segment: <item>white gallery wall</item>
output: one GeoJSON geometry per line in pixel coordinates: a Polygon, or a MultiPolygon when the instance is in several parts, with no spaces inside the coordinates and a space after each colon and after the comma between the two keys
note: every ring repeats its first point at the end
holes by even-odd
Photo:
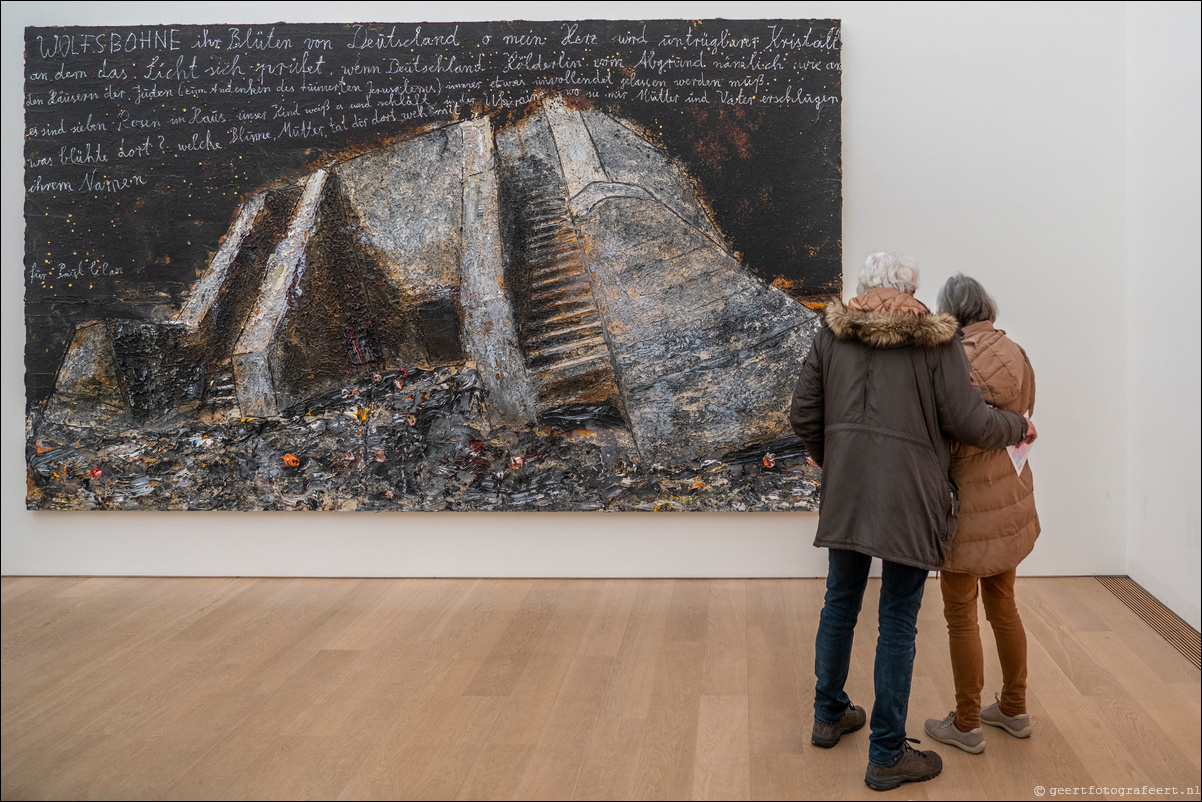
{"type": "Polygon", "coordinates": [[[1127,332],[1128,574],[1198,629],[1200,588],[1199,497],[1202,480],[1199,467],[1200,417],[1199,346],[1202,258],[1199,187],[1202,175],[1202,150],[1199,145],[1202,110],[1199,39],[1202,22],[1202,4],[1130,4],[1127,11],[1127,332]]]}
{"type": "Polygon", "coordinates": [[[814,513],[707,514],[703,513],[34,513],[25,511],[22,269],[22,29],[26,24],[269,23],[273,21],[515,19],[596,18],[681,17],[835,17],[843,20],[843,162],[845,286],[851,295],[859,262],[872,250],[902,250],[918,259],[924,270],[919,297],[931,304],[941,281],[957,270],[977,277],[996,295],[1001,311],[998,324],[1027,349],[1037,372],[1039,439],[1032,458],[1043,535],[1021,570],[1027,574],[1132,574],[1198,627],[1199,563],[1198,4],[1046,3],[798,3],[356,4],[348,6],[274,3],[138,4],[6,3],[3,8],[3,572],[7,574],[131,574],[525,576],[817,576],[825,574],[825,553],[811,547],[814,513]]]}

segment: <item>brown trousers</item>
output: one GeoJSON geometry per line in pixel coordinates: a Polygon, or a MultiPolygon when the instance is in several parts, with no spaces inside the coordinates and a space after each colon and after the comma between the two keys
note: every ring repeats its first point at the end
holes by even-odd
{"type": "Polygon", "coordinates": [[[939,574],[949,641],[956,696],[956,725],[964,732],[980,726],[981,694],[984,682],[984,661],[977,616],[978,582],[986,616],[993,629],[1001,667],[1003,683],[999,701],[1000,712],[1010,716],[1026,713],[1027,646],[1025,631],[1014,600],[1015,570],[987,577],[944,571],[939,574]]]}

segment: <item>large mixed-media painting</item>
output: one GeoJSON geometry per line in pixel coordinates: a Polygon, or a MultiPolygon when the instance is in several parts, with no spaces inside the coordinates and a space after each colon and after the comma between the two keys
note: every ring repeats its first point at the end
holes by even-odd
{"type": "Polygon", "coordinates": [[[561,21],[28,28],[25,33],[25,270],[28,507],[38,509],[614,510],[813,510],[818,477],[786,422],[791,391],[825,298],[841,290],[840,35],[834,20],[561,21]]]}

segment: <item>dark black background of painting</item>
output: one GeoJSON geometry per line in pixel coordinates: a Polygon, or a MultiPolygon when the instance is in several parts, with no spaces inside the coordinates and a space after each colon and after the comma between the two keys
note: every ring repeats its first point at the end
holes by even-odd
{"type": "MultiPolygon", "coordinates": [[[[30,29],[26,31],[26,130],[87,118],[106,123],[105,131],[26,137],[26,187],[71,177],[75,190],[26,192],[26,402],[37,403],[50,393],[59,363],[77,322],[108,317],[147,317],[158,307],[178,306],[217,248],[240,202],[255,190],[430,127],[493,112],[495,126],[523,115],[522,105],[501,109],[482,102],[453,116],[393,123],[305,138],[234,145],[227,134],[230,124],[166,126],[156,130],[117,130],[118,108],[162,121],[190,104],[178,98],[135,105],[104,100],[47,106],[29,105],[28,98],[66,87],[51,76],[62,66],[85,71],[89,77],[70,83],[70,91],[103,91],[107,85],[147,84],[134,78],[154,53],[84,54],[43,60],[39,46],[57,34],[102,33],[102,28],[30,29]],[[82,192],[78,187],[81,166],[31,165],[68,147],[93,145],[111,157],[97,172],[116,180],[136,172],[146,177],[146,186],[118,192],[82,192]],[[204,152],[164,152],[123,162],[112,157],[118,147],[165,135],[167,142],[185,140],[193,133],[212,133],[223,149],[204,152]],[[95,77],[102,65],[126,64],[130,79],[120,83],[95,77]],[[55,276],[54,265],[80,266],[82,275],[55,276]],[[49,81],[30,80],[37,71],[50,74],[49,81]],[[50,268],[50,279],[34,277],[50,268]]],[[[840,112],[839,102],[795,106],[725,105],[712,101],[706,104],[576,98],[639,125],[688,168],[719,227],[748,268],[803,300],[839,291],[841,271],[840,112]]],[[[599,46],[560,45],[565,29],[560,22],[422,23],[422,36],[456,35],[459,45],[415,47],[400,52],[455,55],[464,63],[475,63],[480,36],[537,33],[549,41],[540,47],[495,48],[484,58],[484,77],[501,72],[505,52],[535,53],[553,61],[561,52],[587,60],[596,55],[618,55],[630,66],[650,49],[659,57],[696,57],[688,48],[656,45],[663,32],[701,31],[710,36],[767,37],[764,21],[711,20],[698,23],[665,21],[590,21],[584,29],[598,34],[599,46]],[[617,44],[613,38],[642,30],[648,43],[617,44]]],[[[381,52],[350,50],[351,25],[281,25],[252,27],[261,34],[274,27],[276,37],[325,37],[335,42],[326,62],[336,67],[364,54],[379,59],[381,52]]],[[[839,69],[798,71],[766,71],[771,91],[781,92],[788,81],[796,91],[840,97],[839,69]]],[[[231,121],[238,110],[298,99],[273,92],[265,95],[209,95],[201,99],[207,112],[220,111],[231,121]]],[[[760,46],[763,56],[838,62],[838,49],[798,51],[760,46]]],[[[821,40],[837,21],[783,21],[788,32],[821,40]]],[[[175,26],[185,56],[205,26],[175,26]]],[[[706,77],[755,76],[760,70],[706,68],[706,77]]],[[[746,58],[746,50],[715,48],[707,60],[746,58]]],[[[416,24],[396,25],[397,34],[412,34],[416,24]]],[[[665,79],[693,75],[689,69],[675,69],[665,79]]],[[[286,60],[298,54],[295,49],[267,56],[286,60]]],[[[387,33],[392,24],[372,24],[372,33],[387,33]]],[[[216,36],[225,37],[227,26],[207,26],[216,36]]],[[[317,102],[324,96],[309,93],[298,100],[317,102]]],[[[517,102],[528,88],[507,92],[517,102]]]]}

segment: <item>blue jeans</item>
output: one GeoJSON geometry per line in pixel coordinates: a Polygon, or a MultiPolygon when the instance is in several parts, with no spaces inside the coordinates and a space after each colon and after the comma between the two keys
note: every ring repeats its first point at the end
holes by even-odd
{"type": "MultiPolygon", "coordinates": [[[[902,755],[915,650],[916,622],[928,574],[927,570],[884,561],[879,610],[879,630],[874,669],[875,698],[870,721],[869,762],[879,765],[892,765],[902,755]]],[[[854,632],[868,577],[871,557],[853,551],[830,549],[827,590],[816,639],[815,670],[816,675],[815,718],[825,724],[834,724],[841,720],[850,703],[844,688],[849,668],[854,632]]]]}

